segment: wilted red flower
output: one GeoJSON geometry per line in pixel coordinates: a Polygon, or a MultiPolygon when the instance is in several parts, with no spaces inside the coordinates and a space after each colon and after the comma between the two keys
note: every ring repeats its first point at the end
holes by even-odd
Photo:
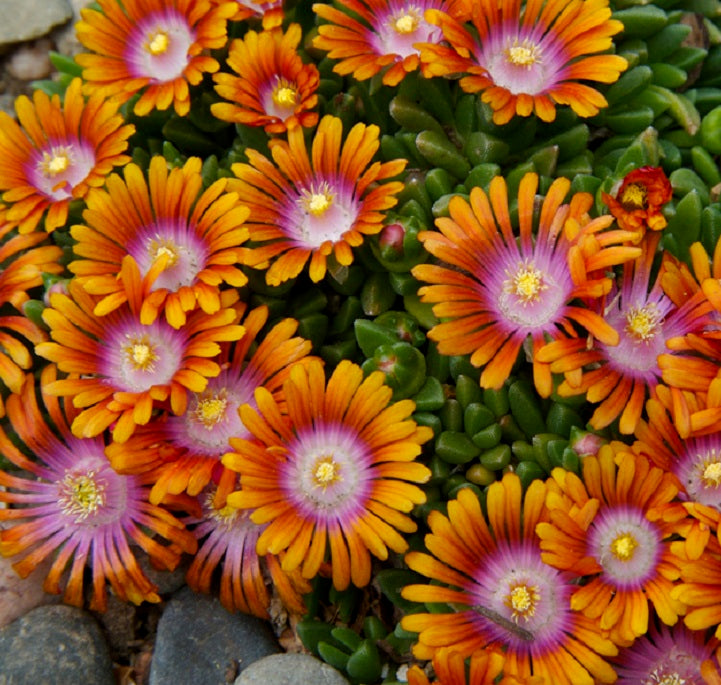
{"type": "Polygon", "coordinates": [[[646,229],[657,231],[666,227],[667,221],[661,211],[662,206],[670,201],[672,194],[672,187],[663,170],[659,167],[646,166],[634,170],[627,174],[614,197],[606,193],[602,193],[602,198],[619,225],[622,229],[640,232],[639,241],[646,229]]]}

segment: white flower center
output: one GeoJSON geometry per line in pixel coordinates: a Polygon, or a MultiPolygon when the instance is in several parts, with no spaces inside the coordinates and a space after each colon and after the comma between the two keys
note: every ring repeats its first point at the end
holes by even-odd
{"type": "Polygon", "coordinates": [[[410,7],[403,13],[392,18],[393,29],[399,34],[404,35],[410,34],[416,31],[420,23],[421,19],[420,13],[418,9],[414,7],[410,7]]]}
{"type": "Polygon", "coordinates": [[[332,483],[342,480],[340,473],[341,467],[339,463],[334,460],[332,455],[326,455],[318,458],[313,467],[313,480],[316,486],[325,489],[332,483]]]}

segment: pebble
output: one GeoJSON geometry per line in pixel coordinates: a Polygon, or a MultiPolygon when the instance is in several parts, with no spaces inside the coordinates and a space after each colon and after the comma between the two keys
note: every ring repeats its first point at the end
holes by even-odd
{"type": "Polygon", "coordinates": [[[264,657],[249,665],[235,681],[234,685],[296,685],[300,684],[313,685],[348,685],[349,681],[337,670],[316,658],[306,654],[278,654],[264,657]]]}
{"type": "Polygon", "coordinates": [[[6,67],[9,74],[16,79],[28,81],[42,79],[49,76],[53,68],[49,58],[49,52],[53,47],[53,43],[48,39],[42,39],[30,44],[21,46],[15,50],[9,59],[6,67]]]}
{"type": "Polygon", "coordinates": [[[53,28],[69,21],[73,15],[72,8],[67,0],[2,0],[2,20],[0,24],[0,48],[41,37],[47,35],[53,28]]]}
{"type": "Polygon", "coordinates": [[[185,587],[168,601],[158,625],[155,647],[150,672],[149,685],[198,685],[223,685],[233,683],[238,673],[260,658],[280,651],[269,624],[252,616],[241,614],[232,614],[225,610],[217,599],[198,594],[185,587]]]}
{"type": "Polygon", "coordinates": [[[27,685],[31,684],[56,685],[67,685],[71,683],[91,683],[95,685],[115,685],[109,649],[96,622],[89,614],[75,607],[58,605],[37,608],[0,630],[0,685],[27,685]]]}
{"type": "Polygon", "coordinates": [[[45,604],[59,602],[59,597],[45,593],[42,586],[50,564],[45,562],[25,579],[20,578],[12,567],[12,563],[18,560],[0,557],[0,628],[4,627],[19,617],[36,607],[45,604]]]}

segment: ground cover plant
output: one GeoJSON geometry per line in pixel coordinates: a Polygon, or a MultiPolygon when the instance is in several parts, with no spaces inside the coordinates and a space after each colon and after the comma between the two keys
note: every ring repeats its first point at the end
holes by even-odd
{"type": "Polygon", "coordinates": [[[84,10],[75,31],[85,51],[73,59],[53,55],[57,76],[17,99],[15,119],[0,113],[0,377],[2,385],[0,432],[0,551],[24,577],[50,558],[45,588],[71,604],[104,611],[110,593],[135,604],[162,601],[138,560],[171,570],[186,558],[189,587],[219,596],[224,607],[280,622],[303,647],[340,670],[354,683],[468,684],[721,683],[721,325],[721,3],[717,0],[450,0],[338,0],[334,3],[222,0],[101,0],[84,10]]]}

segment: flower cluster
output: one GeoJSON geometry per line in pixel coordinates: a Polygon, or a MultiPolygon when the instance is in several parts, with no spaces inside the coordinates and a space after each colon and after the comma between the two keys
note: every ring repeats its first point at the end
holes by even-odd
{"type": "Polygon", "coordinates": [[[339,0],[335,3],[222,0],[100,0],[84,10],[76,32],[84,52],[73,59],[52,56],[61,73],[0,118],[0,551],[24,577],[47,560],[45,589],[72,604],[105,610],[108,592],[135,604],[164,600],[140,561],[171,570],[186,560],[186,582],[195,591],[217,594],[225,608],[272,620],[357,683],[552,685],[721,683],[721,78],[721,4],[696,2],[693,15],[675,0],[654,5],[633,0],[339,0]]]}

